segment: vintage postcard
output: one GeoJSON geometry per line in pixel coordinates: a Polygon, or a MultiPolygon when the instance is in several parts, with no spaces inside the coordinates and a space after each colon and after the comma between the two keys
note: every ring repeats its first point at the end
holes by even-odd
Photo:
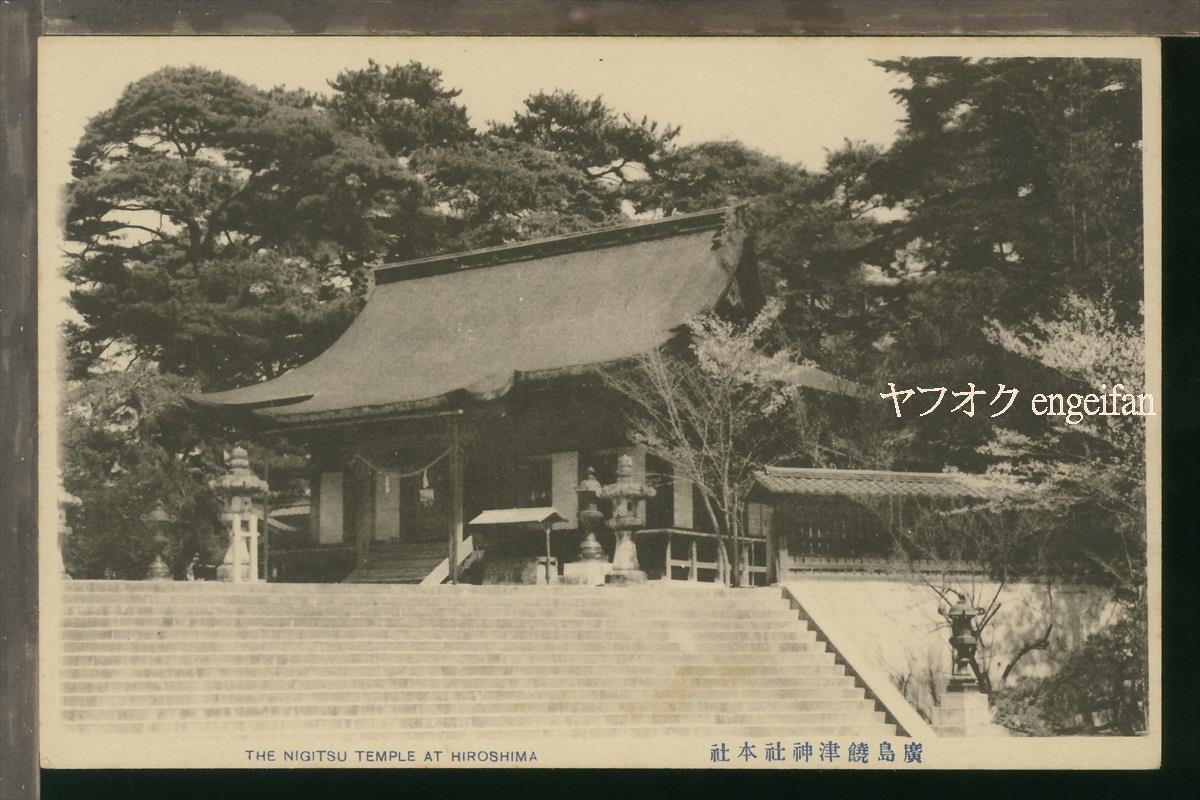
{"type": "Polygon", "coordinates": [[[41,757],[44,768],[651,767],[724,769],[1153,768],[1160,764],[1160,86],[1158,41],[1128,38],[74,37],[41,39],[38,65],[41,457],[41,757]]]}

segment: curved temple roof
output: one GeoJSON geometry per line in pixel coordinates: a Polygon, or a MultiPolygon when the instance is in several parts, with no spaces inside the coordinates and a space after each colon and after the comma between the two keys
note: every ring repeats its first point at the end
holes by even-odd
{"type": "Polygon", "coordinates": [[[192,398],[201,405],[249,410],[285,425],[398,414],[437,407],[463,395],[483,401],[504,395],[521,377],[537,377],[634,356],[664,344],[681,324],[716,305],[731,287],[743,258],[744,235],[736,209],[721,209],[489,249],[419,260],[376,269],[375,286],[365,307],[343,335],[321,355],[275,379],[247,387],[192,398]]]}

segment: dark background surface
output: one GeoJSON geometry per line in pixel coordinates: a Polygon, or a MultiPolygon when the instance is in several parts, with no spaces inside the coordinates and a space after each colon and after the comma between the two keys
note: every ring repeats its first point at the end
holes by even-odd
{"type": "MultiPolygon", "coordinates": [[[[499,33],[504,34],[909,34],[983,35],[993,33],[1193,34],[1200,30],[1200,1],[1124,2],[925,1],[793,2],[570,2],[518,0],[401,3],[358,1],[165,2],[92,0],[48,0],[43,4],[13,0],[0,7],[0,147],[4,172],[0,188],[0,500],[0,677],[0,800],[36,797],[36,351],[35,37],[40,29],[49,34],[499,33]]],[[[1163,451],[1164,763],[1171,773],[1078,775],[992,774],[985,783],[995,792],[1014,797],[1052,781],[1071,781],[1071,794],[1126,798],[1148,781],[1162,784],[1200,762],[1196,731],[1198,713],[1193,675],[1200,658],[1195,626],[1197,549],[1194,500],[1200,476],[1194,455],[1200,423],[1200,375],[1195,368],[1200,345],[1200,295],[1196,275],[1200,238],[1200,116],[1197,112],[1198,40],[1164,41],[1164,266],[1163,451]]],[[[746,773],[609,773],[584,779],[576,772],[459,774],[337,770],[288,772],[180,771],[41,771],[42,796],[99,798],[178,797],[399,797],[431,791],[542,796],[596,792],[627,796],[745,788],[746,773]]],[[[803,775],[779,773],[779,791],[822,797],[879,796],[879,775],[861,774],[803,775]]],[[[972,780],[971,795],[989,794],[972,780]]],[[[944,786],[939,791],[958,792],[967,787],[944,786]]]]}
{"type": "Polygon", "coordinates": [[[453,2],[389,2],[385,0],[245,0],[237,2],[46,0],[46,33],[195,34],[295,33],[300,34],[567,34],[640,35],[789,34],[854,35],[934,34],[951,35],[1021,34],[1172,35],[1200,32],[1200,4],[1192,0],[1060,0],[1053,2],[1030,0],[692,0],[688,2],[631,0],[457,0],[453,2]]]}

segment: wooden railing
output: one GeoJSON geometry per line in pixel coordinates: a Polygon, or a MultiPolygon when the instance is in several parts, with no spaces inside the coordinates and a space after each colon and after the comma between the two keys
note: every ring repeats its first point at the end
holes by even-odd
{"type": "MultiPolygon", "coordinates": [[[[670,528],[642,530],[639,534],[665,534],[663,579],[693,582],[714,582],[728,585],[733,570],[720,539],[716,534],[704,532],[670,528]],[[684,552],[679,552],[681,545],[684,552]]],[[[766,540],[759,538],[742,538],[739,543],[740,586],[765,586],[768,582],[766,540]]]]}

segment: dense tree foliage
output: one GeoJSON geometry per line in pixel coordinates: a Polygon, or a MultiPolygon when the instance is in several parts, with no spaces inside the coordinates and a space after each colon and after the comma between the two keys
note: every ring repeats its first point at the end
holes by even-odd
{"type": "Polygon", "coordinates": [[[391,155],[405,157],[422,148],[450,147],[471,141],[476,137],[465,108],[455,102],[461,91],[443,86],[440,71],[415,62],[386,68],[371,59],[365,69],[345,71],[328,83],[335,93],[321,104],[330,110],[339,125],[360,135],[381,146],[391,155]]]}
{"type": "Polygon", "coordinates": [[[588,101],[572,92],[558,90],[550,93],[537,92],[525,101],[523,109],[515,114],[511,124],[494,124],[491,132],[498,137],[523,142],[555,154],[589,178],[619,185],[636,179],[638,175],[655,174],[658,163],[680,131],[679,127],[663,126],[644,117],[639,120],[612,110],[599,96],[588,101]]]}
{"type": "Polygon", "coordinates": [[[114,347],[156,364],[164,372],[197,377],[205,388],[226,387],[271,377],[325,347],[352,315],[351,288],[365,285],[364,266],[382,257],[419,252],[416,242],[424,235],[425,190],[417,176],[370,142],[342,129],[301,94],[261,91],[224,75],[203,70],[165,68],[130,86],[113,107],[90,122],[76,150],[67,211],[67,237],[71,250],[72,305],[82,319],[69,330],[73,373],[82,376],[114,347]]]}
{"type": "MultiPolygon", "coordinates": [[[[991,320],[1016,327],[1033,318],[1059,315],[1063,300],[1072,293],[1108,304],[1119,321],[1139,323],[1142,276],[1140,82],[1136,63],[1117,60],[938,58],[884,62],[879,66],[907,77],[911,85],[897,92],[909,115],[899,141],[866,170],[865,185],[887,205],[902,210],[903,216],[887,233],[883,259],[872,264],[893,287],[878,332],[884,344],[876,363],[877,385],[890,380],[923,386],[992,385],[997,381],[1029,388],[1053,386],[1056,377],[1024,359],[1011,357],[985,335],[991,320]]],[[[909,447],[895,450],[902,463],[936,469],[947,463],[978,470],[989,462],[977,451],[995,432],[989,424],[955,425],[935,416],[916,428],[909,447]]],[[[1018,410],[995,423],[1036,434],[1044,430],[1036,420],[1018,410]]]]}
{"type": "Polygon", "coordinates": [[[221,468],[221,450],[206,446],[183,400],[183,393],[197,390],[196,379],[160,374],[153,366],[137,363],[126,370],[109,371],[75,384],[65,403],[63,483],[82,500],[73,521],[77,532],[65,542],[64,561],[76,577],[141,579],[155,553],[154,531],[143,519],[159,499],[176,519],[174,535],[164,552],[168,562],[178,573],[196,552],[207,559],[220,552],[221,537],[217,522],[218,501],[208,489],[207,478],[221,468]]]}

